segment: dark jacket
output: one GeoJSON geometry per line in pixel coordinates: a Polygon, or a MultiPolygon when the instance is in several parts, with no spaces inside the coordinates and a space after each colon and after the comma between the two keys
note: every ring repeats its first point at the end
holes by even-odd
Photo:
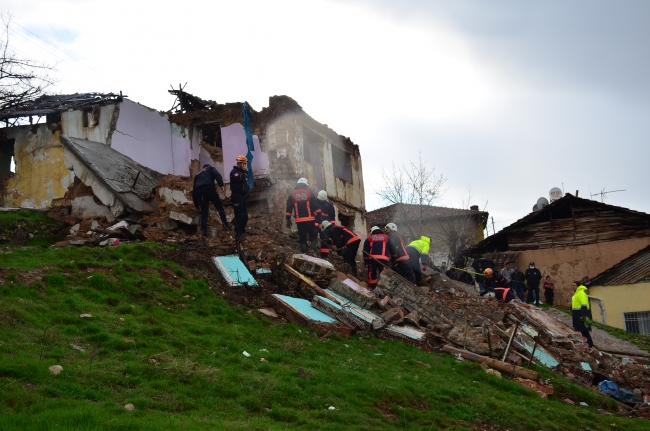
{"type": "Polygon", "coordinates": [[[495,271],[494,270],[492,279],[488,279],[486,276],[485,283],[486,290],[480,295],[483,295],[489,291],[493,291],[495,288],[502,287],[509,287],[509,283],[506,278],[502,276],[499,272],[495,271]]]}
{"type": "Polygon", "coordinates": [[[317,222],[320,224],[322,220],[320,206],[317,198],[309,189],[300,184],[298,184],[294,190],[289,196],[287,200],[286,211],[286,217],[289,221],[294,211],[295,213],[295,219],[296,223],[307,222],[317,222]]]}
{"type": "Polygon", "coordinates": [[[342,249],[342,248],[356,241],[360,241],[360,238],[356,234],[345,227],[338,225],[331,225],[325,230],[332,244],[336,246],[339,255],[342,249]]]}
{"type": "Polygon", "coordinates": [[[230,183],[231,193],[234,193],[242,195],[247,195],[249,192],[248,177],[248,173],[244,171],[237,166],[234,166],[230,173],[230,183]]]}
{"type": "Polygon", "coordinates": [[[391,254],[391,248],[394,252],[395,247],[393,242],[388,235],[380,231],[376,231],[368,236],[364,242],[363,251],[364,249],[364,260],[368,261],[372,260],[371,257],[380,261],[389,261],[391,254]],[[369,253],[369,256],[365,253],[369,253]]]}
{"type": "Polygon", "coordinates": [[[214,188],[215,181],[220,187],[224,187],[224,183],[221,174],[212,166],[207,165],[195,175],[192,196],[193,202],[195,206],[200,206],[197,190],[202,187],[209,186],[214,188]]]}
{"type": "Polygon", "coordinates": [[[392,231],[388,234],[394,245],[394,250],[395,251],[391,250],[391,257],[396,261],[408,261],[409,257],[406,248],[400,235],[396,231],[392,231]]]}
{"type": "Polygon", "coordinates": [[[515,285],[516,287],[517,283],[524,285],[523,284],[525,280],[525,275],[523,272],[519,271],[517,272],[513,272],[512,275],[511,280],[514,287],[515,285]]]}
{"type": "Polygon", "coordinates": [[[525,277],[527,284],[528,287],[532,287],[534,288],[539,287],[539,284],[542,278],[542,274],[538,268],[527,268],[525,273],[525,277]]]}
{"type": "Polygon", "coordinates": [[[319,199],[319,205],[321,212],[321,213],[323,220],[327,220],[331,222],[335,222],[336,219],[335,214],[335,209],[332,203],[326,200],[324,201],[320,201],[319,199]]]}

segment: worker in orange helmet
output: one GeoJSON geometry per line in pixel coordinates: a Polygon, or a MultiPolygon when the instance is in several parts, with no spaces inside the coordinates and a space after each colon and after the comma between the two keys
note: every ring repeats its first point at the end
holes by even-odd
{"type": "Polygon", "coordinates": [[[497,272],[494,271],[490,268],[486,268],[483,273],[486,279],[485,283],[486,289],[479,296],[483,296],[489,292],[493,292],[498,300],[507,303],[515,299],[515,292],[509,287],[509,283],[507,279],[497,272]]]}
{"type": "Polygon", "coordinates": [[[239,155],[236,159],[236,164],[231,171],[230,174],[231,201],[233,205],[235,230],[237,237],[242,238],[246,236],[245,230],[248,220],[247,194],[250,192],[248,182],[248,161],[245,156],[239,155]]]}

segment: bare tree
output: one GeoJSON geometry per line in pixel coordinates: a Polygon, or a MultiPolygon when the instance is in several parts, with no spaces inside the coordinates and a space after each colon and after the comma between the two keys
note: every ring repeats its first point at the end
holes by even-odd
{"type": "MultiPolygon", "coordinates": [[[[478,214],[469,212],[464,210],[469,209],[474,199],[474,194],[468,185],[468,196],[460,201],[460,209],[456,213],[452,212],[449,216],[438,218],[437,227],[433,232],[433,240],[442,248],[448,250],[449,257],[456,267],[465,267],[466,263],[465,251],[471,246],[477,243],[477,229],[482,229],[487,221],[486,214],[478,214]]],[[[482,211],[484,212],[487,206],[487,201],[482,211]]]]}
{"type": "Polygon", "coordinates": [[[438,201],[444,191],[444,185],[447,179],[441,174],[436,174],[435,167],[427,168],[420,151],[417,163],[412,162],[407,166],[396,167],[393,163],[391,171],[387,172],[382,167],[382,177],[384,188],[375,192],[385,202],[392,204],[407,204],[398,206],[398,218],[408,226],[411,237],[416,238],[423,234],[422,224],[427,207],[438,201]]]}
{"type": "Polygon", "coordinates": [[[35,99],[45,94],[47,89],[54,84],[54,80],[48,76],[48,72],[53,70],[52,67],[27,58],[20,57],[10,46],[11,17],[2,16],[2,35],[0,39],[0,110],[11,108],[27,101],[35,99]]]}

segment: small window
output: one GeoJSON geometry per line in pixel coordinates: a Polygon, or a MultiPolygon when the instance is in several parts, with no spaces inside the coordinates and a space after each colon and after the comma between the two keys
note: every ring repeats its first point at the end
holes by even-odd
{"type": "Polygon", "coordinates": [[[340,224],[340,225],[345,227],[351,230],[354,230],[354,216],[347,216],[341,213],[340,212],[338,216],[340,224]]]}
{"type": "Polygon", "coordinates": [[[645,335],[650,335],[650,311],[643,311],[645,312],[640,312],[624,313],[624,317],[625,327],[626,331],[640,334],[645,335]]]}
{"type": "Polygon", "coordinates": [[[332,158],[334,174],[337,177],[347,182],[352,183],[352,174],[351,155],[348,153],[336,147],[332,146],[332,158]]]}

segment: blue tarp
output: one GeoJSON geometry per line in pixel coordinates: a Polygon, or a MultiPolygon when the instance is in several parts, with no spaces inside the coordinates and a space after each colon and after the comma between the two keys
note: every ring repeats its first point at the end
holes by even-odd
{"type": "Polygon", "coordinates": [[[243,117],[244,115],[244,129],[246,136],[246,142],[248,151],[246,156],[248,160],[249,171],[248,178],[248,189],[251,190],[253,186],[255,180],[252,165],[253,157],[254,145],[250,123],[250,119],[248,110],[249,106],[247,102],[244,102],[243,117]]]}
{"type": "Polygon", "coordinates": [[[632,393],[628,390],[624,389],[620,389],[614,382],[607,380],[601,381],[599,385],[601,392],[612,395],[615,399],[626,402],[634,402],[634,397],[632,393]]]}

